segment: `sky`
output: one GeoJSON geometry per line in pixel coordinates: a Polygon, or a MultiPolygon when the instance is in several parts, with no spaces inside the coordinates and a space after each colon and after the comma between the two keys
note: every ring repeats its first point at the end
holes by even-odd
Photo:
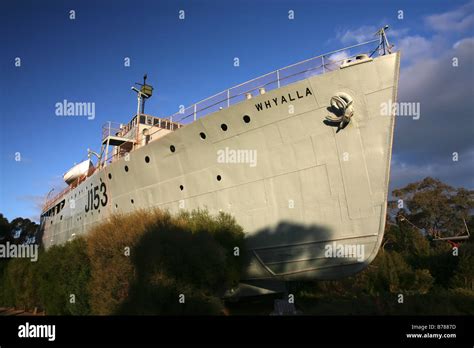
{"type": "Polygon", "coordinates": [[[38,220],[41,205],[51,188],[61,189],[63,172],[86,157],[87,148],[99,150],[102,125],[107,121],[127,123],[136,111],[136,96],[129,88],[147,72],[149,83],[155,87],[154,96],[147,102],[146,112],[159,116],[168,116],[178,111],[179,105],[189,105],[232,86],[301,60],[373,38],[376,30],[386,24],[390,26],[388,37],[402,53],[399,101],[420,102],[420,118],[397,117],[391,173],[391,190],[432,175],[452,185],[474,189],[474,115],[471,103],[474,93],[474,0],[470,1],[336,1],[243,0],[225,1],[154,1],[110,0],[28,1],[1,1],[0,8],[0,210],[9,220],[19,216],[38,220]],[[95,103],[95,117],[57,117],[55,104],[64,100],[95,103]],[[293,11],[295,19],[289,19],[289,11],[293,11]],[[457,66],[453,66],[453,58],[457,58],[457,66]],[[131,66],[124,66],[128,57],[131,66]],[[184,10],[184,20],[178,17],[184,10]],[[236,56],[240,65],[234,66],[236,56]],[[71,9],[76,17],[71,19],[71,9]]]}

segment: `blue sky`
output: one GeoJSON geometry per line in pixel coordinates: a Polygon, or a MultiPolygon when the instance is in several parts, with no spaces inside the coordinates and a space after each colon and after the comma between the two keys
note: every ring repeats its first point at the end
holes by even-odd
{"type": "MultiPolygon", "coordinates": [[[[167,116],[177,111],[180,104],[188,105],[227,88],[289,64],[369,38],[378,27],[388,23],[393,33],[393,41],[404,53],[400,95],[402,99],[431,100],[433,96],[420,93],[427,86],[437,83],[421,58],[428,60],[436,72],[446,69],[446,80],[452,73],[442,60],[456,54],[461,55],[463,64],[457,71],[451,90],[462,89],[472,96],[472,69],[463,62],[472,61],[473,25],[473,2],[461,1],[260,1],[41,1],[2,1],[0,8],[0,87],[0,109],[2,124],[0,128],[0,211],[10,219],[17,216],[37,218],[39,214],[38,206],[51,187],[60,185],[62,173],[85,157],[87,148],[99,149],[102,124],[107,121],[127,122],[136,110],[136,99],[129,87],[147,72],[156,94],[147,104],[147,112],[159,116],[167,116]],[[93,121],[83,117],[59,117],[55,115],[55,104],[64,100],[96,103],[96,116],[93,121]],[[69,10],[75,10],[76,20],[69,20],[69,10]],[[124,57],[130,57],[131,67],[124,67],[124,57]],[[240,59],[240,67],[233,67],[234,56],[240,59]],[[178,19],[179,10],[185,10],[185,20],[178,19]],[[288,20],[288,10],[295,12],[294,20],[288,20]],[[403,10],[404,20],[397,19],[398,10],[403,10]],[[21,58],[21,67],[15,67],[15,57],[21,58]],[[18,151],[22,161],[14,161],[18,151]]],[[[427,144],[430,132],[448,127],[447,115],[435,110],[448,110],[459,95],[445,101],[430,101],[428,116],[416,124],[413,120],[400,120],[395,139],[392,185],[400,185],[432,174],[454,185],[474,186],[472,179],[474,155],[472,144],[472,115],[467,119],[467,107],[456,112],[456,117],[466,117],[464,125],[443,135],[444,140],[433,141],[439,148],[436,153],[427,144]],[[454,168],[449,156],[454,151],[459,151],[461,159],[454,168]]]]}

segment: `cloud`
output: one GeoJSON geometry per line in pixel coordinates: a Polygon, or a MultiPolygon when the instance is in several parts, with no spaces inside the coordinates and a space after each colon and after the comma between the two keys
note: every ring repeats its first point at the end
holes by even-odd
{"type": "Polygon", "coordinates": [[[440,14],[436,14],[428,16],[424,19],[426,24],[432,29],[439,32],[458,32],[465,31],[474,26],[474,0],[471,1],[460,7],[454,10],[440,14]]]}
{"type": "Polygon", "coordinates": [[[455,49],[460,48],[458,47],[465,44],[470,45],[474,45],[474,38],[464,38],[460,40],[453,44],[453,48],[455,49]]]}
{"type": "MultiPolygon", "coordinates": [[[[340,31],[336,34],[336,38],[344,45],[350,45],[357,44],[376,39],[378,38],[377,32],[382,26],[381,24],[379,27],[373,26],[366,26],[368,25],[351,30],[340,31]]],[[[387,36],[390,38],[398,38],[408,34],[410,28],[395,29],[389,28],[387,31],[387,36]]]]}
{"type": "Polygon", "coordinates": [[[39,218],[42,210],[43,205],[45,201],[45,196],[41,195],[26,195],[22,196],[19,196],[15,198],[19,201],[27,202],[32,213],[28,218],[33,221],[38,222],[39,222],[39,218]]]}
{"type": "MultiPolygon", "coordinates": [[[[397,116],[395,130],[392,165],[391,188],[400,187],[428,176],[436,177],[452,185],[474,188],[474,132],[474,119],[471,104],[474,94],[474,38],[470,29],[474,26],[474,0],[447,12],[429,15],[423,18],[428,28],[428,35],[413,34],[409,35],[410,29],[391,30],[387,33],[390,42],[394,41],[396,49],[401,51],[401,69],[398,96],[398,102],[419,102],[421,118],[416,121],[411,117],[397,116]],[[456,151],[459,156],[459,162],[453,162],[453,155],[456,151]],[[452,65],[455,56],[460,64],[456,67],[452,65]]],[[[375,26],[363,26],[358,28],[337,33],[336,37],[345,45],[368,41],[376,30],[375,26]]]]}
{"type": "Polygon", "coordinates": [[[454,186],[474,188],[474,180],[472,163],[474,163],[474,151],[465,153],[461,153],[457,162],[452,161],[452,157],[444,162],[422,163],[408,163],[400,160],[395,157],[392,160],[391,166],[390,187],[390,193],[393,189],[402,187],[409,183],[421,180],[426,177],[434,177],[454,186]]]}
{"type": "Polygon", "coordinates": [[[426,53],[432,51],[433,46],[432,42],[425,38],[421,36],[409,36],[401,38],[397,42],[397,47],[402,53],[402,59],[407,63],[412,62],[420,57],[431,57],[426,53]]]}
{"type": "Polygon", "coordinates": [[[416,58],[414,54],[415,48],[411,52],[413,63],[401,71],[399,93],[399,101],[420,102],[421,118],[417,120],[405,117],[397,117],[394,142],[394,158],[399,159],[392,163],[392,176],[395,183],[403,183],[412,182],[426,176],[434,176],[454,185],[463,185],[470,188],[474,187],[473,177],[474,167],[474,119],[472,111],[471,102],[474,91],[474,64],[474,38],[464,38],[456,43],[442,55],[430,57],[426,55],[421,55],[416,58]],[[459,67],[453,67],[452,57],[457,57],[459,61],[459,67]],[[459,156],[459,162],[452,162],[453,152],[457,152],[459,156]]]}
{"type": "Polygon", "coordinates": [[[458,42],[453,49],[438,57],[427,58],[421,56],[401,72],[399,91],[399,101],[420,102],[421,117],[418,121],[408,118],[399,117],[397,121],[397,129],[396,133],[398,141],[396,149],[413,158],[417,159],[426,158],[426,154],[433,158],[440,158],[455,151],[460,152],[473,147],[474,119],[470,105],[474,91],[474,38],[467,38],[458,42]],[[459,61],[459,67],[453,67],[452,57],[457,57],[459,61]]]}
{"type": "Polygon", "coordinates": [[[356,44],[371,40],[376,38],[375,36],[376,30],[374,26],[362,26],[354,30],[346,30],[345,32],[341,32],[337,33],[337,37],[341,42],[341,43],[345,45],[349,45],[356,44]]]}
{"type": "Polygon", "coordinates": [[[340,65],[341,65],[342,61],[350,56],[348,51],[344,50],[346,51],[343,51],[337,52],[325,58],[325,66],[327,70],[334,70],[339,69],[340,65]]]}

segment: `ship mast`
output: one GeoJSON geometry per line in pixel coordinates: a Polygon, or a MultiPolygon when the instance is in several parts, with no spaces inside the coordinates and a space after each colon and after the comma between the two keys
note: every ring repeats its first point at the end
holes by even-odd
{"type": "Polygon", "coordinates": [[[379,55],[383,55],[390,54],[391,52],[392,45],[390,45],[387,37],[386,32],[389,28],[389,27],[390,26],[386,25],[385,26],[378,30],[375,35],[379,35],[380,41],[378,48],[379,48],[379,55]]]}
{"type": "Polygon", "coordinates": [[[136,82],[135,84],[141,87],[139,91],[136,87],[132,87],[131,89],[137,93],[137,116],[138,116],[144,113],[145,105],[145,101],[152,96],[153,88],[151,85],[146,84],[147,75],[146,73],[143,77],[143,83],[140,83],[136,82]]]}
{"type": "Polygon", "coordinates": [[[141,86],[139,91],[135,86],[130,88],[137,93],[137,104],[136,127],[136,142],[135,146],[137,145],[139,137],[140,136],[139,132],[140,114],[144,114],[145,108],[145,101],[152,96],[153,90],[153,86],[146,84],[147,74],[145,73],[143,77],[143,83],[135,82],[136,85],[141,86]]]}

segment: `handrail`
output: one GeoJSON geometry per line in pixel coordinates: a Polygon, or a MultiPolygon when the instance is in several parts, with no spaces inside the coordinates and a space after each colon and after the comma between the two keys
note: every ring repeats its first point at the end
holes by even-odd
{"type": "MultiPolygon", "coordinates": [[[[210,113],[212,108],[222,104],[220,108],[229,107],[238,102],[237,98],[241,97],[265,87],[275,84],[275,88],[283,87],[282,83],[293,77],[315,70],[322,69],[321,74],[332,70],[327,68],[348,58],[353,57],[360,53],[348,55],[342,59],[336,60],[329,59],[329,57],[337,53],[368,45],[379,41],[379,38],[361,43],[336,50],[317,56],[295,63],[273,71],[244,82],[222,91],[188,106],[184,110],[173,114],[167,117],[161,118],[163,120],[168,120],[173,123],[178,123],[180,127],[185,126],[181,122],[194,115],[194,121],[210,113]],[[282,72],[317,60],[321,59],[321,64],[305,69],[300,70],[286,76],[282,76],[282,72]],[[272,75],[276,75],[274,79],[270,80],[248,89],[236,94],[230,92],[272,75]],[[199,108],[202,104],[219,96],[223,95],[222,99],[216,101],[209,105],[199,108]],[[173,121],[173,117],[182,116],[178,121],[173,121]],[[199,116],[197,115],[209,109],[209,111],[199,116]],[[186,113],[189,108],[191,111],[186,113]]],[[[70,191],[71,186],[69,186],[45,203],[43,211],[47,210],[55,202],[65,194],[70,191]]],[[[117,155],[120,159],[120,151],[104,159],[101,164],[106,163],[110,163],[117,155]]],[[[139,135],[136,142],[141,143],[143,139],[143,135],[139,135]]],[[[151,136],[162,129],[158,128],[155,132],[147,134],[151,136]]],[[[97,169],[101,170],[100,165],[97,169]]],[[[293,82],[301,80],[299,79],[293,82]]]]}
{"type": "MultiPolygon", "coordinates": [[[[194,105],[198,105],[215,97],[226,92],[230,91],[250,83],[268,76],[274,74],[276,74],[284,70],[321,58],[329,56],[340,52],[367,45],[375,42],[379,42],[379,38],[343,48],[313,57],[307,59],[278,69],[262,75],[239,84],[222,91],[188,106],[186,109],[193,107],[194,105]]],[[[182,114],[182,113],[178,112],[168,117],[171,117],[182,114]]],[[[272,82],[278,82],[276,80],[272,82]]],[[[277,80],[281,80],[280,78],[277,80]]]]}

